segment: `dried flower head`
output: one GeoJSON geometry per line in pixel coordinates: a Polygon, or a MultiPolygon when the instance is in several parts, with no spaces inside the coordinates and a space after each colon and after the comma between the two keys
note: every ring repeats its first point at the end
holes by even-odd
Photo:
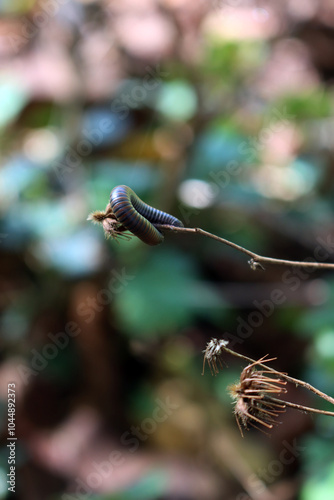
{"type": "Polygon", "coordinates": [[[202,375],[204,374],[205,366],[206,361],[209,366],[212,375],[217,375],[219,372],[219,368],[223,369],[222,363],[220,357],[222,353],[224,347],[228,345],[228,341],[222,339],[218,339],[212,338],[208,343],[206,349],[202,352],[204,352],[203,367],[202,375]]]}
{"type": "Polygon", "coordinates": [[[260,363],[272,361],[277,358],[266,359],[266,356],[244,368],[241,374],[239,383],[233,385],[229,387],[230,394],[235,401],[234,411],[237,423],[242,436],[243,436],[242,428],[248,430],[250,425],[264,432],[262,426],[271,429],[277,422],[277,416],[285,411],[285,404],[274,397],[287,392],[285,386],[286,382],[269,370],[256,368],[260,363]]]}
{"type": "Polygon", "coordinates": [[[130,240],[130,235],[123,233],[128,230],[119,222],[117,220],[112,210],[110,203],[108,203],[106,207],[105,211],[96,211],[90,214],[87,219],[92,221],[96,223],[102,224],[105,234],[107,238],[112,238],[117,240],[117,238],[123,237],[130,240]]]}

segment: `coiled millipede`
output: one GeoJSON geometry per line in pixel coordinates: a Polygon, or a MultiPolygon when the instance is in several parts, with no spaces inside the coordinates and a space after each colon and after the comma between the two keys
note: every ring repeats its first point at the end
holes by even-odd
{"type": "Polygon", "coordinates": [[[162,224],[183,227],[182,222],[172,215],[156,209],[143,202],[135,193],[132,189],[124,185],[115,187],[111,192],[110,197],[110,205],[113,213],[119,223],[144,242],[149,245],[155,245],[160,244],[164,239],[164,235],[153,224],[162,224]]]}

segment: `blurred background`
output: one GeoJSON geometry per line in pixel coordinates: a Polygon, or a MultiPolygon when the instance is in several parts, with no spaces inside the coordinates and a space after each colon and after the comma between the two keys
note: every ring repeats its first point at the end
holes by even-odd
{"type": "MultiPolygon", "coordinates": [[[[187,227],[201,227],[263,255],[294,260],[312,259],[333,263],[334,158],[333,149],[334,6],[332,0],[274,1],[230,0],[0,0],[0,186],[1,350],[0,379],[1,403],[0,498],[55,500],[149,500],[329,500],[334,490],[334,419],[288,410],[269,436],[252,429],[240,437],[227,387],[239,379],[242,361],[226,358],[227,365],[217,377],[202,373],[203,351],[211,337],[228,339],[235,350],[257,359],[267,354],[279,357],[271,366],[305,380],[333,396],[334,356],[334,272],[271,267],[264,272],[251,270],[244,255],[201,236],[168,234],[163,245],[150,248],[137,239],[118,241],[105,240],[102,227],[86,221],[89,212],[106,207],[112,187],[126,183],[148,203],[181,219],[187,227]],[[7,383],[16,383],[16,495],[8,496],[7,383]]],[[[329,405],[300,389],[289,387],[289,400],[330,410],[329,405]]]]}

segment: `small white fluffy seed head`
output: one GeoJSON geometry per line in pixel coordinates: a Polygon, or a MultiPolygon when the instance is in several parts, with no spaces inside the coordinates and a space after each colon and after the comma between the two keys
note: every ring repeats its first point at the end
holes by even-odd
{"type": "Polygon", "coordinates": [[[204,374],[205,362],[207,362],[211,371],[212,375],[217,375],[219,372],[219,367],[222,368],[222,364],[220,359],[223,349],[228,345],[228,341],[222,339],[218,339],[212,338],[208,343],[206,348],[204,351],[203,370],[202,374],[204,374]]]}

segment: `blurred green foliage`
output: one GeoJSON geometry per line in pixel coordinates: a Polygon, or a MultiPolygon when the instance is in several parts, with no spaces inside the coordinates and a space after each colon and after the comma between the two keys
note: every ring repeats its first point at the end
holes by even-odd
{"type": "MultiPolygon", "coordinates": [[[[87,222],[89,212],[105,209],[112,187],[127,184],[146,202],[183,219],[186,225],[205,229],[262,254],[295,260],[313,257],[317,244],[333,235],[333,95],[332,78],[332,39],[329,51],[323,50],[324,70],[302,30],[314,35],[314,27],[327,33],[322,17],[297,22],[286,6],[271,14],[281,29],[270,35],[260,29],[252,39],[246,28],[254,23],[254,11],[235,25],[235,38],[210,28],[210,9],[201,16],[209,23],[202,32],[195,13],[187,17],[190,29],[169,6],[161,15],[176,38],[157,55],[149,52],[161,43],[162,28],[157,23],[157,40],[146,44],[147,54],[139,56],[136,50],[145,50],[120,23],[128,8],[102,2],[65,2],[32,37],[23,28],[34,25],[40,2],[1,2],[0,7],[9,36],[19,38],[22,49],[14,53],[8,37],[0,77],[0,137],[1,155],[0,186],[0,245],[3,279],[1,303],[1,352],[4,378],[18,362],[31,367],[32,349],[42,350],[50,332],[63,331],[68,321],[77,321],[83,332],[47,363],[47,368],[30,379],[21,402],[21,465],[29,471],[46,466],[37,478],[47,483],[47,473],[67,483],[50,487],[53,491],[31,493],[30,498],[56,498],[61,488],[73,487],[73,478],[39,458],[30,437],[62,426],[64,415],[55,422],[55,408],[63,407],[69,418],[74,408],[86,404],[93,407],[114,438],[127,420],[139,421],[151,412],[152,402],[161,385],[174,379],[191,410],[199,436],[203,430],[197,420],[232,436],[235,423],[226,389],[240,375],[240,365],[234,364],[213,380],[208,372],[200,379],[203,349],[210,338],[236,333],[239,322],[255,310],[254,301],[267,300],[272,290],[284,288],[287,299],[245,339],[239,339],[235,349],[258,358],[268,353],[278,357],[278,367],[332,394],[334,370],[333,281],[330,273],[318,272],[299,278],[299,286],[287,288],[281,269],[252,272],[244,258],[231,249],[195,235],[181,236],[166,233],[163,245],[150,249],[134,238],[120,241],[105,240],[102,228],[87,222]],[[101,290],[108,290],[112,270],[124,270],[132,279],[106,303],[101,301],[101,290]],[[284,52],[287,59],[273,59],[281,43],[292,39],[299,43],[284,52]],[[97,316],[89,324],[80,312],[90,298],[97,316]],[[300,62],[292,71],[289,56],[300,62]],[[40,418],[39,398],[46,401],[40,418]]],[[[294,497],[304,500],[330,499],[334,488],[333,423],[329,417],[301,420],[299,414],[291,416],[266,446],[273,457],[284,440],[296,435],[306,445],[299,462],[282,473],[277,482],[302,476],[302,486],[294,497]]],[[[131,479],[121,493],[94,497],[100,500],[168,498],[169,473],[157,465],[144,472],[139,480],[131,479]]],[[[199,465],[223,476],[226,470],[215,460],[205,462],[212,454],[209,441],[199,440],[204,449],[197,451],[199,465]]],[[[0,498],[6,498],[5,478],[6,448],[1,447],[0,498]]],[[[243,440],[245,455],[258,452],[251,432],[249,441],[243,440]]],[[[178,432],[167,429],[171,443],[180,441],[178,432]]],[[[5,430],[5,405],[2,399],[0,417],[5,430]]],[[[188,457],[195,453],[189,444],[181,450],[188,457]]],[[[165,456],[170,452],[157,442],[165,456]]],[[[331,248],[326,261],[334,260],[331,248]]]]}

